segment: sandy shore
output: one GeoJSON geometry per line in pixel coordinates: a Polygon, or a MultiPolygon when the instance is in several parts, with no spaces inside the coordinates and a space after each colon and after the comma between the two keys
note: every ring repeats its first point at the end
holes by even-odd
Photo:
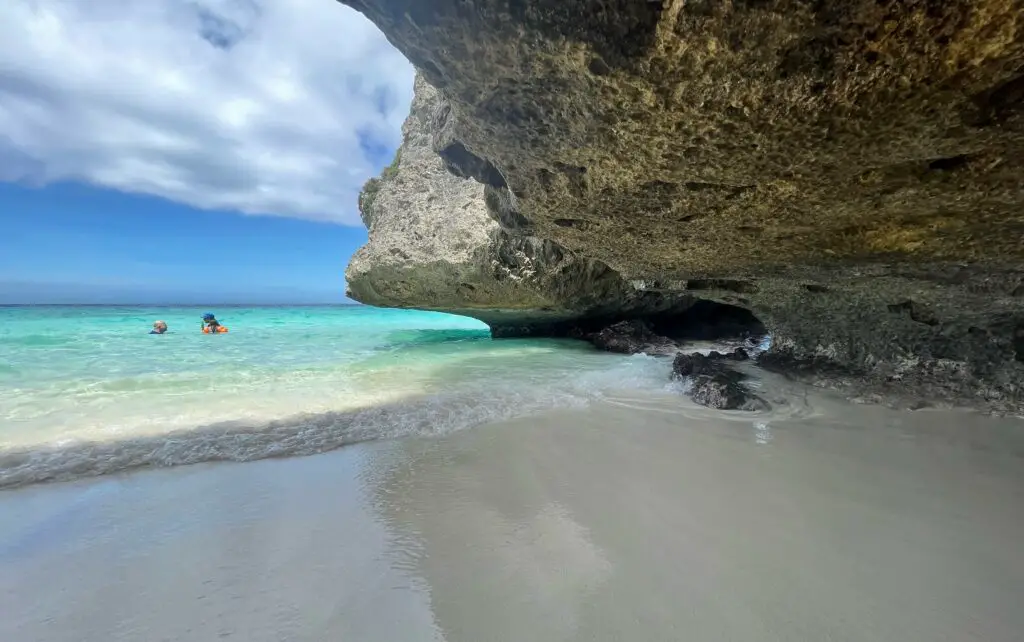
{"type": "Polygon", "coordinates": [[[147,471],[80,482],[38,486],[0,493],[0,640],[26,642],[145,640],[349,641],[696,640],[1016,641],[1024,627],[1024,547],[1024,422],[948,412],[904,413],[822,399],[767,419],[705,411],[668,396],[618,398],[591,407],[472,429],[440,438],[368,443],[313,457],[147,471]]]}

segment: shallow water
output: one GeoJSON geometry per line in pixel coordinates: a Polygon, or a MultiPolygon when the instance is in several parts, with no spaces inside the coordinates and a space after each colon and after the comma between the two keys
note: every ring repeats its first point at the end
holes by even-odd
{"type": "Polygon", "coordinates": [[[50,642],[143,640],[358,641],[443,640],[448,642],[676,640],[1009,642],[1021,639],[1024,586],[1024,435],[1020,421],[945,411],[902,412],[857,405],[763,375],[762,392],[791,402],[763,415],[717,412],[695,406],[680,395],[614,389],[582,408],[555,410],[442,435],[370,442],[318,456],[144,471],[64,484],[39,485],[0,493],[0,639],[50,642]]]}
{"type": "Polygon", "coordinates": [[[658,389],[669,385],[669,361],[646,356],[626,357],[599,353],[581,342],[552,340],[491,340],[485,326],[475,320],[443,314],[369,308],[365,306],[228,308],[214,310],[231,333],[205,336],[198,331],[203,308],[43,307],[0,307],[0,487],[102,474],[147,465],[165,466],[216,460],[245,460],[320,452],[358,441],[414,434],[440,434],[495,420],[520,416],[548,408],[581,406],[612,388],[658,389]],[[146,334],[155,319],[167,321],[171,333],[160,336],[146,334]]]}

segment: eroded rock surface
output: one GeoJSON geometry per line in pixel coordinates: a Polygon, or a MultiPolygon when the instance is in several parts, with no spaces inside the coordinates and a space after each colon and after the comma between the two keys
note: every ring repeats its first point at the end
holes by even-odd
{"type": "Polygon", "coordinates": [[[686,378],[690,380],[689,395],[696,403],[718,409],[736,409],[750,411],[767,409],[769,405],[761,398],[752,392],[743,382],[746,376],[728,365],[727,360],[740,361],[747,359],[746,351],[738,347],[734,352],[727,354],[712,352],[707,355],[700,353],[678,354],[673,361],[673,376],[677,378],[686,378]]]}
{"type": "Polygon", "coordinates": [[[689,294],[652,292],[627,281],[600,261],[584,258],[548,240],[503,229],[488,213],[483,184],[451,174],[430,145],[445,107],[436,90],[417,76],[412,112],[403,127],[404,140],[395,161],[361,198],[360,211],[369,231],[369,242],[355,253],[346,272],[349,296],[366,304],[445,311],[475,317],[489,324],[496,336],[568,333],[576,322],[585,319],[597,323],[658,313],[670,315],[687,310],[694,300],[689,294]]]}
{"type": "MultiPolygon", "coordinates": [[[[850,376],[882,387],[1015,409],[1024,404],[1024,0],[856,0],[826,3],[819,0],[561,0],[343,0],[372,19],[443,95],[431,141],[450,172],[477,180],[489,217],[518,238],[544,238],[575,258],[586,257],[638,284],[642,291],[670,298],[689,295],[746,306],[767,324],[776,338],[764,363],[812,373],[819,381],[850,376]]],[[[518,290],[507,290],[521,310],[545,307],[518,290]]],[[[441,298],[440,309],[457,309],[456,302],[441,298]]]]}

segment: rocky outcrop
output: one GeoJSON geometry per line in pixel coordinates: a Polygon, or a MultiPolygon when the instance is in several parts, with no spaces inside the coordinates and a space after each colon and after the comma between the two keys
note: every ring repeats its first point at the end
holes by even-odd
{"type": "MultiPolygon", "coordinates": [[[[752,309],[771,329],[775,340],[763,363],[825,382],[854,379],[888,390],[974,401],[1015,410],[1024,400],[1024,0],[855,0],[829,3],[818,0],[520,0],[342,0],[371,18],[442,94],[431,143],[452,174],[473,178],[483,192],[487,215],[519,242],[552,243],[579,265],[591,260],[642,291],[666,298],[694,296],[752,309]]],[[[508,295],[524,311],[544,308],[518,290],[508,295]]]]}
{"type": "Polygon", "coordinates": [[[349,296],[366,304],[436,310],[472,316],[487,322],[498,337],[536,333],[565,334],[584,321],[598,325],[618,319],[656,314],[673,315],[686,311],[695,299],[686,293],[651,292],[625,279],[600,261],[583,258],[548,240],[503,229],[489,214],[482,183],[450,173],[430,145],[445,106],[435,89],[418,77],[411,112],[403,127],[403,142],[393,164],[366,186],[360,200],[360,212],[369,232],[369,242],[355,253],[346,272],[349,296]]]}
{"type": "Polygon", "coordinates": [[[746,351],[738,347],[734,352],[724,355],[715,351],[705,355],[701,353],[679,354],[675,357],[673,364],[673,377],[680,379],[688,379],[690,383],[688,390],[689,396],[698,404],[718,409],[736,409],[750,411],[769,409],[769,404],[752,392],[743,382],[746,376],[728,365],[727,360],[742,361],[748,358],[746,351]]]}
{"type": "Polygon", "coordinates": [[[667,354],[674,353],[677,347],[675,343],[666,337],[655,333],[649,323],[638,319],[623,321],[608,326],[591,335],[589,339],[598,349],[623,354],[635,354],[639,353],[656,354],[667,354]]]}

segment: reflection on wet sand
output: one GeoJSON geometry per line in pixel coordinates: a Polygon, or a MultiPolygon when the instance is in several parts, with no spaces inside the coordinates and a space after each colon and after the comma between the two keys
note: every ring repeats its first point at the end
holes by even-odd
{"type": "Polygon", "coordinates": [[[1024,562],[1016,536],[1024,526],[1024,436],[1018,423],[963,413],[908,413],[821,399],[799,412],[764,420],[679,406],[675,399],[647,397],[469,431],[443,440],[403,442],[404,464],[391,469],[372,494],[389,530],[417,539],[416,571],[429,585],[435,622],[449,642],[538,639],[549,640],[1016,640],[1024,617],[1015,604],[1024,592],[1024,562]]]}
{"type": "Polygon", "coordinates": [[[1020,421],[949,412],[897,412],[779,388],[766,391],[789,400],[764,413],[722,413],[694,406],[678,395],[615,394],[585,409],[558,411],[441,436],[365,443],[318,456],[157,470],[0,492],[0,640],[53,642],[196,641],[238,639],[252,642],[352,640],[362,642],[679,641],[784,641],[1017,642],[1023,629],[1024,427],[1020,421]]]}
{"type": "MultiPolygon", "coordinates": [[[[549,499],[543,487],[524,484],[518,497],[503,492],[493,484],[505,474],[522,475],[525,471],[510,470],[497,461],[487,475],[474,479],[472,475],[436,476],[430,468],[435,465],[449,466],[461,457],[429,446],[412,467],[400,468],[378,495],[377,505],[395,532],[410,534],[400,541],[416,541],[418,563],[413,569],[400,562],[407,557],[403,546],[396,547],[396,558],[402,568],[424,576],[430,586],[436,621],[452,625],[445,638],[471,640],[504,639],[513,640],[534,638],[541,630],[548,639],[570,639],[579,630],[579,615],[594,591],[608,578],[611,569],[603,551],[592,542],[586,529],[574,520],[565,507],[549,499]],[[445,532],[457,523],[459,532],[445,532]]],[[[505,462],[514,470],[517,464],[505,462]]]]}

